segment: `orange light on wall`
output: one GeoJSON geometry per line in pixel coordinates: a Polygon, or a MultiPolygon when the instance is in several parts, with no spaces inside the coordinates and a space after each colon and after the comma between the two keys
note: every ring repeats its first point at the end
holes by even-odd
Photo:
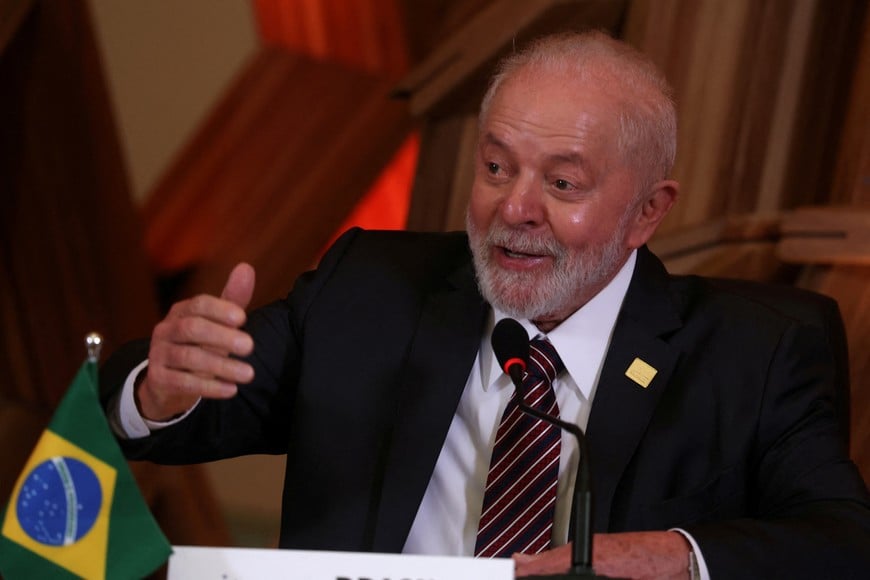
{"type": "Polygon", "coordinates": [[[338,230],[328,246],[342,233],[352,227],[357,226],[369,229],[381,229],[396,230],[405,228],[410,205],[410,189],[413,181],[419,150],[419,137],[415,132],[403,144],[364,197],[338,230]]]}
{"type": "Polygon", "coordinates": [[[389,78],[398,78],[408,71],[408,52],[405,40],[404,23],[398,0],[253,0],[261,38],[267,44],[282,46],[318,59],[333,61],[389,78]]]}
{"type": "MultiPolygon", "coordinates": [[[[261,37],[265,43],[282,46],[318,59],[331,61],[389,78],[399,78],[408,70],[408,52],[405,40],[404,23],[397,0],[253,0],[261,37]]],[[[402,229],[406,226],[412,185],[419,148],[419,136],[413,133],[400,148],[335,236],[349,227],[358,226],[370,229],[402,229]]]]}

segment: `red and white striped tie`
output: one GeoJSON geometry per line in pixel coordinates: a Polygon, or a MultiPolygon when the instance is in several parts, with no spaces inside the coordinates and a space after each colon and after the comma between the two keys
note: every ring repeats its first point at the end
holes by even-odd
{"type": "MultiPolygon", "coordinates": [[[[492,454],[474,555],[481,557],[508,557],[514,553],[537,553],[550,548],[555,505],[561,442],[560,429],[523,413],[516,405],[516,391],[507,406],[501,420],[492,454]]],[[[560,414],[551,382],[565,367],[549,340],[534,339],[530,343],[530,362],[523,384],[526,394],[525,403],[555,417],[560,414]]]]}

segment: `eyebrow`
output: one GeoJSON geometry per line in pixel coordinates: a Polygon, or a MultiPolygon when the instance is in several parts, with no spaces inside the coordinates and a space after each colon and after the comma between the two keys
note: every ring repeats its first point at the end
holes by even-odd
{"type": "MultiPolygon", "coordinates": [[[[548,162],[557,164],[564,163],[578,166],[585,169],[589,166],[587,157],[575,151],[567,151],[563,152],[545,155],[548,162]]],[[[481,144],[490,145],[509,152],[513,150],[510,146],[491,132],[486,132],[480,140],[481,144]]]]}
{"type": "Polygon", "coordinates": [[[487,132],[482,136],[481,140],[481,144],[485,143],[506,150],[510,150],[510,147],[506,143],[499,139],[493,134],[491,132],[487,132]]]}
{"type": "Polygon", "coordinates": [[[569,152],[567,153],[560,153],[547,156],[547,159],[559,163],[566,163],[583,167],[587,165],[586,158],[581,154],[574,152],[569,152]]]}

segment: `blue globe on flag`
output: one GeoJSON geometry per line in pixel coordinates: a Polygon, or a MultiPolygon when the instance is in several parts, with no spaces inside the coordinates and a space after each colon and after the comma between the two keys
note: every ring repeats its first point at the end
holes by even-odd
{"type": "Polygon", "coordinates": [[[110,428],[99,401],[98,370],[96,358],[89,356],[76,375],[46,428],[42,433],[16,481],[9,501],[0,506],[0,576],[7,578],[54,578],[74,576],[87,579],[145,578],[169,558],[171,547],[154,520],[110,428]]]}
{"type": "Polygon", "coordinates": [[[24,532],[35,541],[49,546],[66,546],[77,542],[91,530],[100,511],[103,497],[101,486],[96,474],[86,463],[71,457],[56,456],[44,461],[31,470],[23,483],[16,502],[17,517],[24,532]]]}

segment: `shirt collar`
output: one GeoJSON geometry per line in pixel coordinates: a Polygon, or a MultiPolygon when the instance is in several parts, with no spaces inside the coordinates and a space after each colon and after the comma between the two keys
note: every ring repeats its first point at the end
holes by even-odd
{"type": "MultiPolygon", "coordinates": [[[[546,336],[556,349],[563,361],[573,383],[588,401],[597,382],[616,322],[634,270],[637,251],[633,250],[626,262],[605,288],[550,332],[543,334],[529,319],[518,319],[531,338],[546,336]]],[[[502,372],[492,350],[490,337],[495,324],[508,315],[493,306],[480,350],[483,390],[488,390],[492,385],[501,386],[510,384],[508,377],[502,372]]]]}

